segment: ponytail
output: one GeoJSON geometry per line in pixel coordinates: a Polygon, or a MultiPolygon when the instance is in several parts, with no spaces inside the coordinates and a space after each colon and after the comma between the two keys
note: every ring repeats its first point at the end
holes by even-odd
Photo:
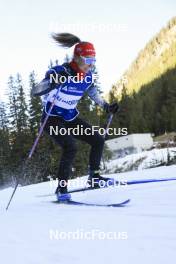
{"type": "Polygon", "coordinates": [[[72,34],[68,33],[54,33],[51,35],[52,37],[56,42],[57,43],[61,46],[67,48],[69,48],[76,44],[81,42],[81,40],[76,36],[72,34]]]}

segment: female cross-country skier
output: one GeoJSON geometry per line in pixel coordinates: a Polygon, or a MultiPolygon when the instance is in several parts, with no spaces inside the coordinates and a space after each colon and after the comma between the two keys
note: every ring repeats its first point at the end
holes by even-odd
{"type": "Polygon", "coordinates": [[[86,91],[91,99],[108,113],[115,113],[118,111],[119,107],[117,102],[110,104],[103,100],[98,93],[92,77],[92,70],[96,60],[95,57],[96,53],[93,44],[88,42],[82,41],[75,35],[68,33],[60,33],[51,35],[53,38],[60,46],[69,48],[75,45],[73,57],[70,63],[65,63],[59,66],[57,65],[46,72],[45,79],[41,82],[50,80],[57,75],[65,78],[65,82],[63,83],[59,81],[50,83],[50,88],[44,94],[40,93],[39,95],[43,95],[44,110],[43,109],[42,122],[48,113],[54,98],[59,88],[59,92],[55,99],[53,107],[45,126],[44,130],[55,142],[61,146],[62,152],[58,173],[58,186],[56,190],[57,201],[66,201],[71,199],[71,195],[67,191],[67,182],[69,178],[74,158],[77,150],[76,143],[76,139],[83,141],[89,144],[91,147],[89,159],[89,173],[88,182],[89,186],[99,187],[100,181],[104,181],[105,184],[113,182],[113,179],[101,177],[99,172],[101,159],[104,145],[104,138],[96,131],[90,135],[86,133],[76,135],[67,133],[64,135],[63,134],[50,133],[50,127],[61,129],[66,129],[67,131],[71,128],[81,127],[85,130],[87,128],[91,129],[91,126],[85,121],[78,117],[79,113],[76,107],[79,101],[86,91]],[[70,77],[78,76],[78,81],[74,81],[70,77]]]}

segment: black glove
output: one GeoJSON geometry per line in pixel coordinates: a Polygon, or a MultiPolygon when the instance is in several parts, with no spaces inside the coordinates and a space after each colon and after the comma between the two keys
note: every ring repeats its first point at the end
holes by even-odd
{"type": "Polygon", "coordinates": [[[106,112],[107,113],[113,113],[113,114],[117,113],[120,109],[120,108],[117,102],[115,102],[111,104],[105,103],[104,108],[104,109],[106,112]]]}

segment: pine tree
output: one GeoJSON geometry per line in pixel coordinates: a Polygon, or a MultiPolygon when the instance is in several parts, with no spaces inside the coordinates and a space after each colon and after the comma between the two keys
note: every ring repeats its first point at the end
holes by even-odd
{"type": "Polygon", "coordinates": [[[22,79],[20,74],[17,74],[16,82],[17,92],[18,111],[18,120],[19,132],[21,133],[25,132],[26,129],[27,131],[28,126],[27,121],[28,123],[27,108],[26,100],[25,96],[24,89],[22,82],[22,79]]]}
{"type": "Polygon", "coordinates": [[[15,174],[15,171],[20,171],[21,169],[20,167],[22,163],[26,156],[28,149],[28,125],[27,106],[25,97],[24,88],[22,82],[21,76],[17,73],[16,80],[11,76],[8,83],[9,89],[8,93],[9,95],[9,114],[10,118],[9,119],[10,137],[11,147],[10,157],[11,161],[11,167],[15,174]]]}
{"type": "Polygon", "coordinates": [[[8,120],[6,111],[6,107],[8,107],[4,104],[6,103],[0,102],[0,185],[6,184],[9,179],[8,178],[8,174],[6,173],[8,170],[10,166],[9,160],[10,161],[9,157],[10,151],[10,144],[8,126],[8,120]]]}
{"type": "Polygon", "coordinates": [[[30,73],[29,78],[30,95],[29,96],[29,116],[30,132],[31,132],[33,136],[32,138],[34,139],[37,133],[40,126],[41,114],[42,108],[42,104],[41,99],[40,97],[36,97],[32,96],[31,91],[34,85],[35,86],[37,84],[35,72],[34,71],[30,73]]]}
{"type": "Polygon", "coordinates": [[[13,132],[17,132],[17,134],[19,130],[18,117],[18,104],[17,100],[18,94],[17,87],[15,85],[15,81],[13,76],[11,76],[9,77],[8,86],[8,90],[9,102],[8,106],[9,110],[9,118],[10,131],[13,132]]]}

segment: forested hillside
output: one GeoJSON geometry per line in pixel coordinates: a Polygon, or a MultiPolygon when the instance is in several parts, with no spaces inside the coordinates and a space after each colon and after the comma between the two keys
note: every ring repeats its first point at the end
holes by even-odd
{"type": "Polygon", "coordinates": [[[117,127],[122,126],[127,127],[129,133],[150,132],[159,135],[165,132],[171,132],[176,130],[176,17],[175,17],[169,21],[168,25],[159,32],[146,46],[139,54],[136,60],[131,65],[118,82],[112,88],[109,95],[111,101],[117,99],[121,101],[122,110],[125,110],[114,121],[113,125],[117,127]]]}

